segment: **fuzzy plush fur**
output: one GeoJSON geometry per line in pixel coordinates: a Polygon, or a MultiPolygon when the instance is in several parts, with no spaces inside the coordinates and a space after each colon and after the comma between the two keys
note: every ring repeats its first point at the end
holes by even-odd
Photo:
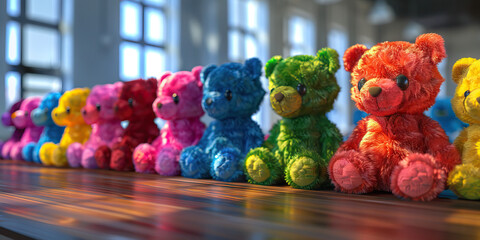
{"type": "Polygon", "coordinates": [[[443,38],[436,34],[425,34],[419,36],[414,44],[406,42],[383,42],[369,49],[362,45],[356,45],[346,50],[344,57],[345,70],[352,72],[351,84],[352,82],[351,95],[359,109],[371,115],[360,121],[350,137],[339,149],[330,162],[329,173],[336,190],[348,193],[366,193],[376,190],[391,191],[400,198],[427,201],[436,198],[439,193],[445,189],[447,174],[459,161],[459,154],[453,145],[449,143],[448,138],[438,123],[423,114],[425,110],[432,106],[444,80],[438,71],[437,64],[446,57],[443,38]]]}
{"type": "Polygon", "coordinates": [[[31,117],[34,124],[38,126],[43,126],[44,128],[39,140],[37,143],[29,143],[23,148],[22,153],[24,160],[37,163],[41,163],[40,156],[40,149],[44,143],[51,142],[55,144],[59,143],[62,136],[65,128],[62,126],[57,126],[54,122],[51,115],[53,109],[57,107],[60,98],[62,94],[58,92],[53,92],[46,95],[42,100],[38,108],[34,109],[31,114],[31,117]]]}
{"type": "Polygon", "coordinates": [[[12,120],[15,126],[25,129],[21,139],[13,145],[10,151],[10,159],[19,160],[23,160],[22,151],[25,146],[30,143],[35,143],[38,141],[43,130],[43,126],[36,126],[31,119],[31,115],[32,111],[38,107],[41,101],[41,97],[29,97],[24,100],[21,105],[19,110],[15,111],[12,115],[12,120]]]}
{"type": "Polygon", "coordinates": [[[262,70],[261,62],[256,58],[251,58],[246,61],[244,65],[237,63],[227,63],[220,66],[210,66],[203,69],[201,79],[204,84],[202,105],[209,116],[215,119],[208,127],[198,144],[184,149],[180,158],[181,171],[183,176],[191,178],[212,178],[223,181],[244,181],[244,157],[252,149],[260,146],[263,141],[264,136],[258,124],[252,120],[251,116],[257,111],[265,93],[261,85],[260,78],[262,70]]]}
{"type": "Polygon", "coordinates": [[[83,144],[87,141],[90,135],[91,131],[90,125],[86,124],[82,116],[82,108],[86,105],[86,100],[91,90],[87,88],[77,88],[72,90],[71,90],[64,93],[59,100],[59,105],[52,111],[51,115],[54,122],[59,126],[66,126],[65,130],[59,143],[55,144],[52,142],[48,142],[43,145],[40,150],[40,159],[44,165],[53,165],[59,167],[64,167],[68,166],[68,162],[66,152],[70,145],[76,142],[83,144]]]}
{"type": "Polygon", "coordinates": [[[430,116],[434,120],[438,122],[445,131],[449,139],[452,143],[459,134],[463,128],[467,127],[468,125],[459,120],[455,115],[451,103],[451,98],[447,97],[443,97],[441,98],[437,98],[435,103],[429,111],[427,111],[427,116],[430,116]]]}
{"type": "Polygon", "coordinates": [[[128,125],[118,141],[114,142],[112,146],[104,145],[100,146],[95,152],[95,157],[98,167],[105,169],[111,169],[119,171],[132,171],[134,168],[132,157],[135,147],[142,143],[152,143],[159,134],[158,128],[154,121],[155,115],[152,109],[152,105],[156,97],[157,80],[153,78],[146,80],[139,79],[124,83],[120,91],[118,99],[114,105],[115,116],[122,121],[128,120],[128,125]]]}
{"type": "Polygon", "coordinates": [[[77,142],[70,145],[67,151],[67,158],[71,167],[81,167],[93,169],[98,168],[94,155],[97,148],[100,146],[106,145],[112,147],[114,142],[118,142],[123,134],[123,129],[121,125],[121,121],[114,115],[114,103],[118,100],[118,96],[123,84],[122,82],[118,82],[114,84],[97,85],[93,88],[87,99],[85,107],[83,107],[82,112],[83,117],[86,123],[91,125],[92,131],[88,141],[83,145],[77,142]]]}
{"type": "Polygon", "coordinates": [[[316,56],[301,55],[283,59],[279,56],[273,57],[266,65],[266,75],[269,80],[270,100],[272,106],[276,113],[283,117],[272,129],[269,137],[262,147],[251,150],[246,157],[245,165],[247,178],[250,183],[266,185],[278,184],[286,181],[291,187],[307,189],[314,189],[330,185],[327,174],[328,162],[338,148],[342,140],[342,136],[334,124],[328,120],[325,114],[332,109],[334,101],[340,89],[336,81],[335,74],[339,68],[338,53],[332,49],[326,48],[319,51],[316,56]]]}
{"type": "Polygon", "coordinates": [[[457,61],[453,67],[453,72],[452,77],[457,86],[455,94],[451,101],[453,109],[457,117],[470,125],[461,132],[454,142],[462,157],[462,164],[455,167],[455,169],[450,173],[448,181],[451,190],[455,192],[459,197],[474,200],[480,200],[480,153],[479,149],[480,145],[480,61],[472,58],[464,58],[457,61]]]}
{"type": "Polygon", "coordinates": [[[25,129],[23,128],[16,127],[12,120],[12,115],[15,111],[19,110],[23,100],[20,100],[12,105],[10,109],[2,115],[2,124],[5,126],[13,126],[15,129],[13,133],[10,138],[6,141],[1,143],[1,155],[2,159],[9,159],[10,157],[10,153],[12,146],[16,143],[21,139],[25,129]]]}
{"type": "Polygon", "coordinates": [[[153,110],[159,118],[166,120],[165,124],[161,130],[160,136],[151,144],[141,144],[135,149],[133,157],[136,171],[146,173],[156,173],[167,176],[174,176],[180,174],[180,169],[179,162],[180,153],[184,148],[192,145],[196,145],[202,136],[206,126],[200,121],[200,117],[204,114],[201,104],[203,94],[202,89],[203,85],[200,79],[200,75],[202,68],[201,66],[193,68],[192,72],[182,71],[174,74],[170,73],[165,74],[158,80],[158,87],[157,98],[153,104],[153,110]]]}

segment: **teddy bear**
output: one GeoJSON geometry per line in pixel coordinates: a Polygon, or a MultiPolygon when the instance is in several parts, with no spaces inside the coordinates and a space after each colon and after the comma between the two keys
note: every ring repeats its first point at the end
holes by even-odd
{"type": "Polygon", "coordinates": [[[451,101],[453,110],[458,118],[464,122],[469,124],[468,128],[463,129],[453,143],[461,154],[462,164],[455,167],[453,171],[449,173],[448,183],[452,191],[462,198],[473,200],[480,200],[480,157],[478,147],[480,140],[480,61],[473,58],[464,58],[459,60],[454,64],[452,72],[452,79],[457,85],[455,93],[451,101]]]}
{"type": "Polygon", "coordinates": [[[151,144],[144,143],[136,147],[133,157],[136,172],[149,173],[156,173],[167,176],[174,176],[180,174],[180,167],[178,161],[182,149],[192,145],[196,145],[202,136],[206,126],[200,121],[200,117],[204,114],[201,104],[203,94],[202,93],[203,84],[200,79],[200,75],[202,66],[194,67],[191,72],[185,71],[174,73],[167,72],[159,79],[157,97],[153,104],[153,109],[156,114],[156,116],[166,121],[160,132],[160,136],[151,144]]]}
{"type": "Polygon", "coordinates": [[[467,127],[468,125],[459,120],[455,115],[451,103],[451,97],[438,97],[435,103],[427,113],[426,115],[430,117],[434,120],[438,122],[445,131],[449,138],[450,142],[453,142],[463,128],[467,127]]]}
{"type": "Polygon", "coordinates": [[[41,148],[44,143],[51,142],[57,144],[60,140],[64,131],[65,127],[56,125],[53,121],[51,113],[54,108],[58,106],[58,102],[63,93],[57,92],[51,92],[46,95],[41,101],[39,106],[31,112],[31,116],[33,123],[37,126],[43,126],[44,128],[37,143],[30,143],[24,146],[22,153],[23,159],[30,162],[41,163],[40,157],[39,153],[41,148]]]}
{"type": "Polygon", "coordinates": [[[54,108],[51,114],[53,121],[60,126],[66,126],[60,142],[57,144],[50,142],[45,143],[40,149],[39,153],[41,161],[44,165],[53,165],[59,167],[67,167],[69,163],[67,159],[66,152],[69,146],[73,143],[77,142],[83,144],[88,140],[91,132],[91,125],[86,124],[82,116],[82,108],[85,106],[87,98],[90,93],[90,89],[86,88],[77,88],[66,92],[60,97],[58,106],[54,108]]]}
{"type": "Polygon", "coordinates": [[[11,148],[16,142],[20,141],[21,138],[24,132],[24,128],[19,128],[13,123],[12,119],[12,115],[15,111],[19,110],[23,100],[19,100],[12,105],[9,110],[2,114],[2,124],[5,126],[13,126],[15,129],[13,133],[9,139],[4,142],[1,142],[1,148],[0,154],[2,159],[9,159],[10,157],[10,152],[11,148]]]}
{"type": "Polygon", "coordinates": [[[96,150],[99,146],[106,145],[111,147],[113,143],[119,140],[123,132],[123,128],[121,125],[121,121],[114,115],[114,104],[118,99],[118,95],[123,84],[122,82],[118,82],[114,84],[97,85],[93,88],[87,99],[86,104],[82,109],[82,114],[84,119],[87,124],[91,125],[92,129],[89,139],[84,145],[77,142],[70,145],[67,150],[67,157],[70,167],[80,167],[94,169],[98,167],[94,156],[96,150]]]}
{"type": "Polygon", "coordinates": [[[157,81],[154,77],[147,80],[139,79],[125,82],[120,90],[117,101],[114,104],[114,111],[115,117],[122,121],[128,121],[128,126],[126,127],[118,141],[114,142],[110,147],[106,145],[102,145],[98,147],[94,154],[98,167],[104,169],[111,169],[119,171],[130,171],[134,170],[133,159],[133,150],[141,143],[151,143],[156,139],[159,134],[159,129],[154,121],[156,116],[152,108],[153,103],[156,98],[157,81]]]}
{"type": "Polygon", "coordinates": [[[182,175],[191,178],[211,178],[222,181],[245,181],[244,166],[244,157],[252,149],[258,147],[262,144],[264,137],[259,125],[252,119],[252,115],[257,112],[265,94],[260,79],[262,72],[262,65],[259,59],[255,58],[246,59],[245,64],[235,63],[226,63],[220,66],[211,65],[202,69],[201,80],[204,83],[202,105],[207,114],[214,119],[208,126],[198,144],[184,149],[181,154],[179,161],[182,175]]]}
{"type": "Polygon", "coordinates": [[[345,70],[351,73],[351,96],[359,110],[364,111],[370,115],[359,122],[346,142],[342,144],[329,163],[329,175],[337,191],[358,194],[371,192],[375,190],[389,191],[400,198],[421,201],[428,201],[437,197],[445,188],[448,173],[460,162],[459,154],[446,135],[439,123],[424,115],[424,111],[433,105],[442,83],[444,79],[438,71],[437,64],[446,57],[443,38],[437,34],[430,33],[418,36],[414,44],[401,41],[380,43],[369,49],[363,45],[358,44],[347,49],[343,57],[345,70]]]}
{"type": "Polygon", "coordinates": [[[331,109],[340,89],[335,78],[335,74],[339,67],[338,53],[334,50],[329,48],[319,50],[316,56],[302,55],[295,56],[284,59],[280,56],[276,56],[269,60],[265,67],[265,75],[269,79],[270,99],[271,105],[275,112],[284,118],[272,127],[269,137],[261,147],[251,150],[247,155],[245,161],[245,171],[249,182],[254,184],[271,185],[286,182],[294,188],[311,189],[330,186],[327,171],[328,162],[342,141],[342,135],[335,125],[325,116],[331,109]]]}
{"type": "Polygon", "coordinates": [[[27,97],[22,103],[19,109],[12,114],[12,121],[16,127],[25,129],[21,139],[17,142],[12,145],[10,152],[10,159],[17,160],[23,160],[22,151],[24,146],[25,146],[29,143],[35,143],[38,141],[43,130],[43,126],[36,126],[33,122],[31,116],[31,112],[38,107],[41,101],[41,97],[27,97]]]}

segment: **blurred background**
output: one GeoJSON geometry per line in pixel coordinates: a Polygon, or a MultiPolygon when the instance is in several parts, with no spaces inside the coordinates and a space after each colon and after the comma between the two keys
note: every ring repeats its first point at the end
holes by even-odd
{"type": "MultiPolygon", "coordinates": [[[[314,55],[319,49],[327,46],[336,49],[341,56],[349,46],[360,43],[370,47],[379,42],[402,40],[413,42],[418,35],[428,32],[437,32],[445,38],[448,57],[438,66],[446,81],[438,97],[448,97],[454,93],[455,86],[451,79],[451,68],[455,61],[463,57],[480,57],[480,1],[475,0],[297,0],[0,0],[0,46],[0,71],[0,78],[4,79],[0,89],[4,94],[0,99],[0,112],[4,111],[13,103],[23,97],[43,95],[51,91],[68,90],[75,87],[91,87],[95,85],[129,80],[141,77],[160,77],[164,71],[190,70],[196,65],[220,64],[230,61],[243,62],[246,58],[259,57],[264,63],[274,55],[290,56],[300,54],[314,55]]],[[[338,126],[345,136],[354,128],[354,105],[350,98],[349,74],[341,68],[336,75],[342,89],[329,116],[338,126]]],[[[271,109],[267,96],[260,112],[254,116],[266,133],[278,117],[271,109]]],[[[10,136],[10,129],[0,128],[0,139],[10,136]]],[[[265,90],[268,85],[267,79],[263,79],[265,90]]]]}

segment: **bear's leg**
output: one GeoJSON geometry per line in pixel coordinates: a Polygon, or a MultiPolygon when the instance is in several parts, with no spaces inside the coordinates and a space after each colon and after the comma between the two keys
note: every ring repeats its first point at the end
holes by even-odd
{"type": "Polygon", "coordinates": [[[112,149],[112,152],[110,164],[110,168],[114,170],[121,171],[133,171],[134,169],[132,157],[133,155],[132,151],[129,145],[123,143],[115,145],[112,149]]]}
{"type": "Polygon", "coordinates": [[[92,169],[97,169],[98,167],[94,154],[96,149],[95,149],[91,147],[88,147],[84,148],[81,158],[81,164],[83,168],[92,169]]]}
{"type": "Polygon", "coordinates": [[[111,154],[111,150],[108,146],[104,145],[102,145],[96,149],[94,156],[98,167],[102,169],[109,169],[110,167],[111,154]]]}
{"type": "Polygon", "coordinates": [[[21,143],[17,143],[13,145],[10,151],[10,159],[15,160],[23,160],[22,151],[24,145],[21,143]]]}
{"type": "Polygon", "coordinates": [[[144,143],[137,146],[134,151],[133,156],[133,161],[135,169],[136,172],[145,173],[155,173],[155,159],[157,151],[152,145],[144,143]]]}
{"type": "Polygon", "coordinates": [[[182,176],[190,178],[211,178],[210,171],[211,160],[210,160],[208,155],[206,154],[204,150],[196,146],[192,146],[184,149],[181,154],[179,162],[182,176]]]}
{"type": "Polygon", "coordinates": [[[53,155],[54,149],[58,148],[57,147],[57,145],[51,142],[46,142],[48,143],[43,144],[39,152],[39,156],[42,164],[48,166],[53,165],[53,155]]]}
{"type": "Polygon", "coordinates": [[[428,201],[437,197],[439,193],[444,190],[447,176],[444,171],[440,168],[438,163],[435,161],[434,157],[429,154],[422,154],[412,153],[400,162],[395,168],[392,173],[390,187],[393,193],[400,198],[415,200],[428,201]]]}
{"type": "Polygon", "coordinates": [[[328,172],[336,191],[359,194],[373,191],[377,185],[377,180],[376,175],[377,169],[373,163],[364,155],[354,150],[349,150],[347,151],[338,151],[332,158],[329,163],[328,172]]]}
{"type": "Polygon", "coordinates": [[[285,170],[285,178],[288,184],[294,188],[307,189],[316,189],[321,187],[328,179],[325,161],[321,159],[320,155],[312,151],[307,151],[303,152],[300,149],[300,153],[297,154],[288,159],[287,166],[285,170]]]}
{"type": "Polygon", "coordinates": [[[284,178],[284,169],[283,165],[268,148],[263,147],[259,147],[251,150],[247,155],[245,159],[245,171],[246,177],[249,182],[253,184],[268,185],[272,185],[281,183],[284,178]]]}
{"type": "Polygon", "coordinates": [[[7,141],[3,146],[2,149],[2,158],[5,159],[10,159],[10,153],[11,149],[15,143],[11,141],[7,141]]]}
{"type": "Polygon", "coordinates": [[[480,200],[480,168],[470,163],[458,165],[450,172],[448,180],[448,184],[450,185],[450,189],[458,195],[459,197],[471,200],[480,200]]]}
{"type": "Polygon", "coordinates": [[[33,162],[37,163],[42,164],[42,162],[40,158],[40,149],[42,148],[43,144],[42,145],[40,144],[36,144],[35,148],[34,149],[32,154],[33,160],[33,162]]]}
{"type": "Polygon", "coordinates": [[[68,167],[68,161],[66,155],[66,149],[65,147],[57,146],[53,151],[52,158],[52,162],[54,166],[61,167],[68,167]]]}
{"type": "Polygon", "coordinates": [[[68,162],[70,166],[70,167],[77,168],[81,167],[81,160],[84,147],[83,146],[81,143],[75,142],[77,143],[72,143],[67,149],[66,154],[68,162]]]}
{"type": "Polygon", "coordinates": [[[244,158],[241,156],[241,152],[236,148],[226,147],[228,148],[220,149],[215,155],[212,162],[211,167],[211,174],[213,179],[221,181],[236,182],[245,181],[244,168],[244,158]]]}
{"type": "Polygon", "coordinates": [[[33,157],[33,153],[35,148],[35,143],[29,143],[23,147],[22,152],[22,156],[25,161],[32,162],[34,161],[33,157]]]}
{"type": "Polygon", "coordinates": [[[165,176],[176,176],[180,174],[180,170],[179,161],[180,150],[177,148],[170,146],[166,145],[168,146],[163,146],[158,153],[155,163],[155,169],[158,174],[165,176]]]}

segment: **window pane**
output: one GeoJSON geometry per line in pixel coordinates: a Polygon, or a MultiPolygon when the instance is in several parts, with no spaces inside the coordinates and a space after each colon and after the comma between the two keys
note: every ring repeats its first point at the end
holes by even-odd
{"type": "Polygon", "coordinates": [[[59,22],[60,4],[59,0],[28,0],[26,4],[26,8],[27,18],[39,21],[51,23],[55,23],[59,22]]]}
{"type": "Polygon", "coordinates": [[[229,34],[229,58],[232,60],[239,60],[242,58],[241,53],[241,47],[242,37],[239,31],[230,31],[229,34]]]}
{"type": "Polygon", "coordinates": [[[289,38],[290,43],[295,44],[301,44],[305,42],[305,33],[304,24],[301,18],[299,17],[292,17],[289,22],[289,38]]]}
{"type": "Polygon", "coordinates": [[[163,44],[165,40],[165,16],[163,12],[159,10],[151,8],[147,8],[145,11],[145,40],[150,43],[153,44],[163,44]]]}
{"type": "Polygon", "coordinates": [[[303,48],[299,47],[296,47],[294,46],[290,48],[290,56],[303,55],[307,54],[305,50],[303,48]]]}
{"type": "Polygon", "coordinates": [[[36,74],[25,74],[23,80],[24,91],[26,92],[30,92],[32,94],[37,94],[37,96],[39,96],[43,95],[52,91],[61,91],[62,87],[62,82],[60,78],[53,76],[44,75],[36,74]]]}
{"type": "Polygon", "coordinates": [[[20,99],[20,81],[21,75],[17,72],[7,72],[5,76],[5,94],[6,106],[10,106],[20,99]]]}
{"type": "Polygon", "coordinates": [[[140,45],[126,42],[120,43],[120,77],[124,80],[129,80],[141,77],[140,76],[140,50],[141,52],[140,45]]]}
{"type": "Polygon", "coordinates": [[[229,0],[228,3],[228,15],[229,25],[232,26],[238,26],[240,22],[240,13],[239,15],[240,7],[240,1],[238,0],[229,0]]]}
{"type": "Polygon", "coordinates": [[[7,0],[7,13],[11,16],[16,17],[20,15],[21,4],[20,6],[20,0],[7,0]]]}
{"type": "Polygon", "coordinates": [[[59,62],[60,55],[59,51],[60,41],[58,32],[53,29],[45,28],[32,25],[26,25],[23,30],[24,37],[23,42],[23,56],[24,64],[31,66],[48,68],[51,67],[55,68],[59,66],[59,62]]]}
{"type": "Polygon", "coordinates": [[[144,3],[149,5],[158,6],[163,6],[167,0],[144,0],[144,3]]]}
{"type": "Polygon", "coordinates": [[[14,65],[18,65],[20,62],[20,23],[11,21],[7,23],[6,28],[6,34],[7,32],[6,41],[6,62],[9,64],[14,65]]]}
{"type": "Polygon", "coordinates": [[[245,58],[258,57],[258,43],[256,39],[252,36],[251,35],[247,35],[246,37],[245,35],[245,55],[244,53],[245,58]]]}
{"type": "Polygon", "coordinates": [[[244,17],[247,21],[247,29],[253,30],[257,29],[258,25],[258,22],[259,4],[257,1],[253,0],[248,0],[248,2],[246,4],[246,10],[244,16],[244,17]]]}
{"type": "Polygon", "coordinates": [[[120,32],[122,37],[126,39],[135,40],[140,40],[141,36],[141,22],[142,14],[141,5],[139,4],[128,1],[122,1],[120,7],[120,32]]]}
{"type": "Polygon", "coordinates": [[[146,78],[151,77],[160,77],[163,72],[165,71],[166,67],[166,58],[164,50],[160,48],[149,47],[145,47],[145,76],[146,78]]]}

